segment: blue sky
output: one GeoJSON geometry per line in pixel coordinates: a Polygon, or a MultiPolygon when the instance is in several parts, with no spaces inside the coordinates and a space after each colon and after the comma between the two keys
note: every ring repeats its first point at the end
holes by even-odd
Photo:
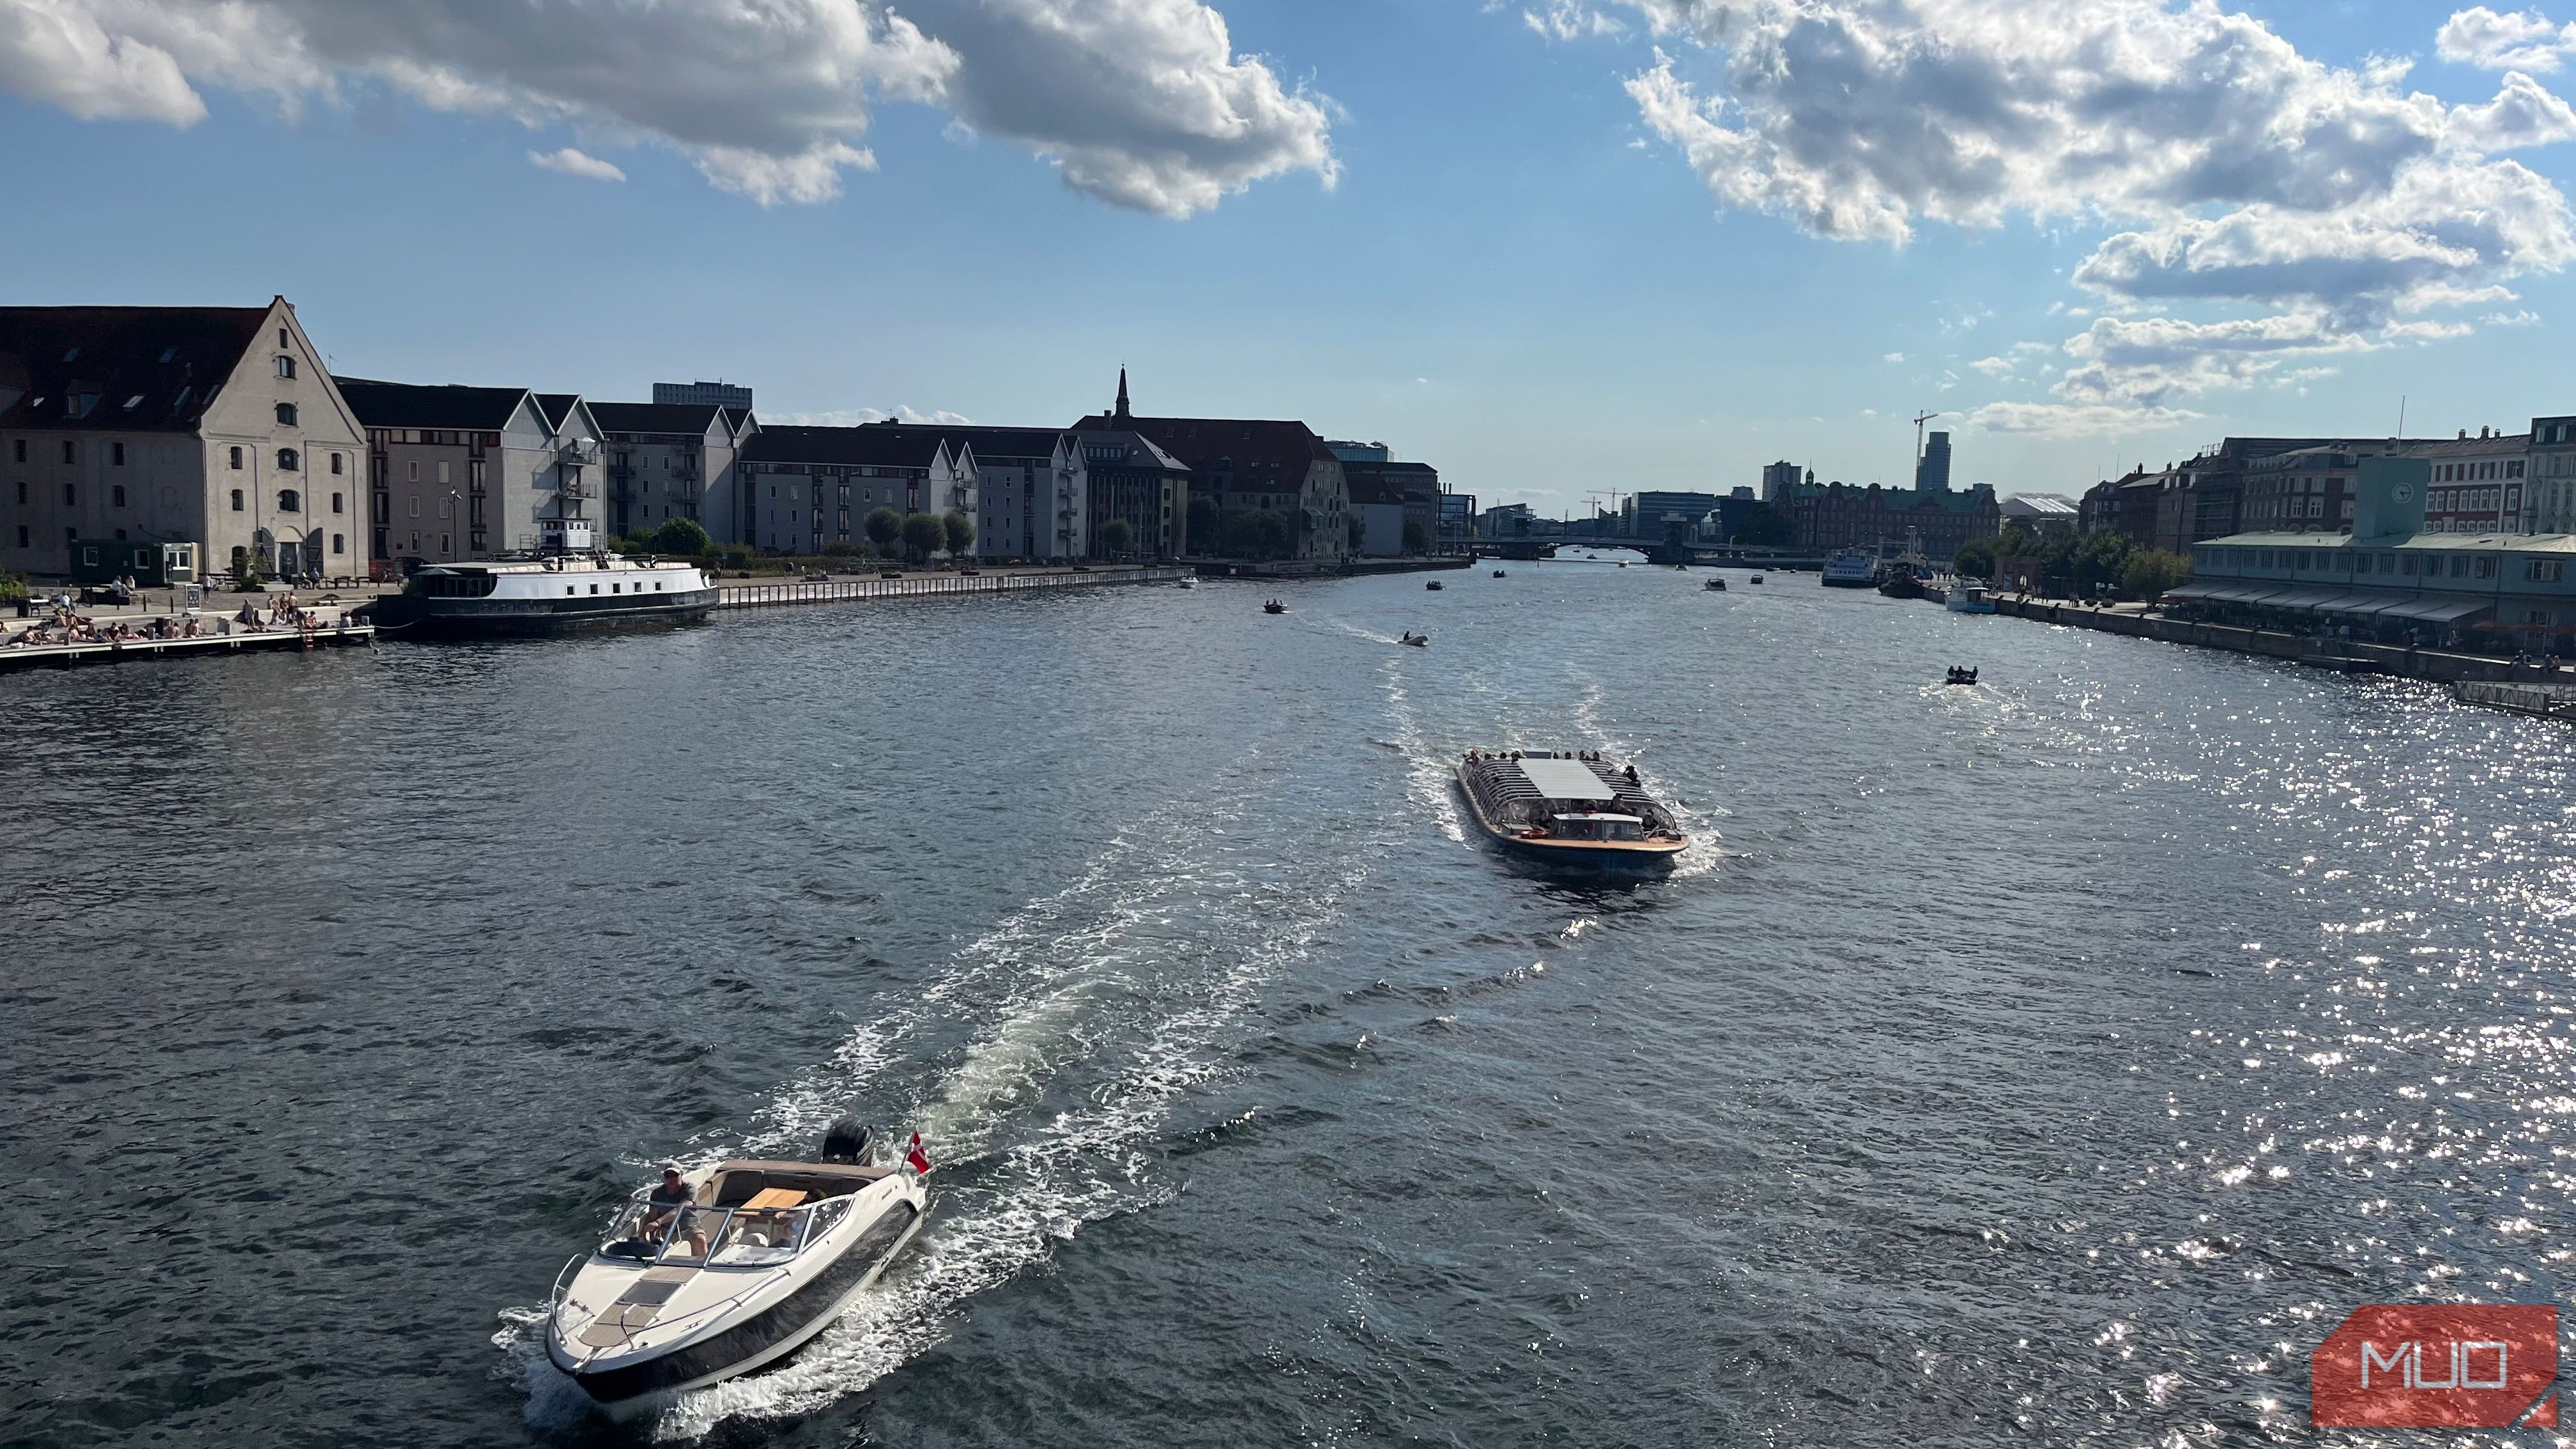
{"type": "Polygon", "coordinates": [[[2474,431],[2576,406],[2547,354],[2576,252],[2566,220],[2568,14],[2455,17],[2452,4],[2251,5],[2191,14],[2147,0],[2073,5],[2052,25],[2048,0],[1783,0],[1765,10],[1701,0],[1217,0],[1229,41],[1211,50],[1196,0],[945,0],[904,8],[920,31],[839,32],[857,0],[763,0],[826,33],[769,50],[723,31],[712,0],[664,4],[659,32],[597,41],[614,78],[513,58],[565,42],[531,15],[622,25],[610,0],[249,1],[250,45],[149,0],[0,0],[0,184],[20,203],[0,240],[16,302],[256,303],[282,291],[343,372],[644,397],[652,380],[719,376],[756,386],[764,416],[953,412],[981,422],[1058,425],[1106,404],[1123,363],[1144,412],[1302,417],[1328,436],[1382,439],[1484,499],[1576,508],[1591,491],[1748,485],[1778,456],[1855,483],[1906,479],[1917,409],[1950,412],[1961,480],[2072,494],[2123,466],[2179,458],[2229,432],[2376,433],[2474,431]],[[2097,76],[2081,40],[2165,52],[2119,63],[2158,78],[2155,103],[2097,76]],[[1141,54],[1206,81],[1165,95],[1135,77],[1141,54]],[[532,165],[569,147],[615,181],[532,165]],[[2078,117],[2083,136],[2042,135],[2030,116],[2078,117]],[[2516,108],[2472,113],[2519,73],[2516,108]],[[835,71],[818,81],[806,55],[837,44],[835,71]],[[2093,153],[2107,144],[2127,159],[2107,181],[2093,153]],[[2211,55],[2248,68],[2207,86],[2211,55]],[[2175,147],[2225,161],[2174,170],[2175,147]],[[1055,22],[1117,12],[1084,35],[1055,22]]]}

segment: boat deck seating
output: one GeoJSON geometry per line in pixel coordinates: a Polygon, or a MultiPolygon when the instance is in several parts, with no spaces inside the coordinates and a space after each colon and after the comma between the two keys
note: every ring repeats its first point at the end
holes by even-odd
{"type": "Polygon", "coordinates": [[[848,1195],[893,1172],[892,1168],[835,1165],[829,1166],[777,1163],[728,1163],[719,1169],[710,1205],[723,1208],[745,1206],[766,1192],[793,1190],[817,1198],[848,1195]]]}

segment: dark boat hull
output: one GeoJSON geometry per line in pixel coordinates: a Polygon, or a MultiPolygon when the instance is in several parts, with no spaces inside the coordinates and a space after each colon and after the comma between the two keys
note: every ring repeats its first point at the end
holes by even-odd
{"type": "Polygon", "coordinates": [[[374,605],[370,614],[383,636],[394,639],[528,637],[686,622],[704,619],[718,602],[718,591],[711,587],[641,604],[631,599],[568,598],[527,600],[420,597],[405,594],[387,595],[374,605]]]}

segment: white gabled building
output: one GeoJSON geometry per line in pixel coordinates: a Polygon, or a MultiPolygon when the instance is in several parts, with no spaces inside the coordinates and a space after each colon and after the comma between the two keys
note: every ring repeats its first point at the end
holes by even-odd
{"type": "Polygon", "coordinates": [[[75,538],[199,544],[202,571],[228,571],[256,554],[270,575],[365,573],[364,432],[284,298],[262,307],[0,307],[0,567],[45,575],[65,573],[75,538]]]}

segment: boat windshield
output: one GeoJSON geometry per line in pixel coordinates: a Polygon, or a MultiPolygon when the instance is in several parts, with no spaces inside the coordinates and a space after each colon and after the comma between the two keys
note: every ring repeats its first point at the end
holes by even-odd
{"type": "Polygon", "coordinates": [[[1643,822],[1636,816],[1602,813],[1576,813],[1555,815],[1556,833],[1566,839],[1608,841],[1640,841],[1644,839],[1643,822]]]}
{"type": "Polygon", "coordinates": [[[624,1210],[599,1250],[600,1255],[675,1266],[756,1266],[787,1262],[839,1221],[848,1209],[849,1200],[841,1196],[800,1207],[746,1205],[734,1208],[652,1202],[641,1193],[624,1210]]]}

